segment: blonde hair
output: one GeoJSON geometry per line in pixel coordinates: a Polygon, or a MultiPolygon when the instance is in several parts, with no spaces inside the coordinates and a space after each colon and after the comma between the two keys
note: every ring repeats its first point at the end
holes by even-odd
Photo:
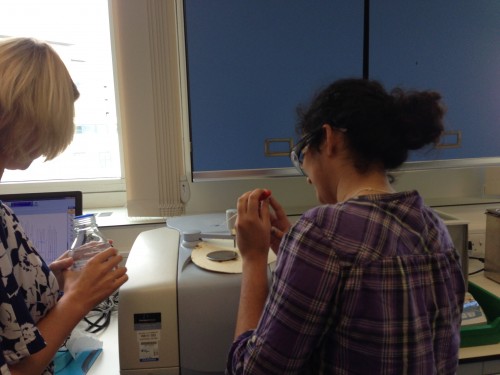
{"type": "Polygon", "coordinates": [[[49,160],[57,156],[71,143],[75,131],[74,122],[74,101],[78,98],[79,94],[63,62],[53,48],[46,43],[29,38],[12,38],[0,42],[0,153],[1,157],[18,158],[29,157],[31,152],[35,151],[49,160]]]}

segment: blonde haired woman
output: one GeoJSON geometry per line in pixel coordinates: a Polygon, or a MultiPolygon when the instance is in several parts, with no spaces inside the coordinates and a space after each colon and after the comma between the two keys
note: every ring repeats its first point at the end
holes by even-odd
{"type": "MultiPolygon", "coordinates": [[[[38,254],[12,211],[0,201],[0,276],[3,282],[0,286],[0,374],[50,374],[54,372],[52,358],[76,325],[94,306],[112,293],[127,281],[126,269],[118,266],[122,259],[115,248],[111,247],[93,258],[81,272],[68,270],[74,260],[68,257],[62,257],[48,266],[38,254]]],[[[74,134],[74,102],[80,96],[63,62],[54,50],[46,43],[28,38],[12,38],[0,42],[0,179],[5,169],[27,169],[34,159],[43,156],[49,161],[62,152],[71,142],[74,134]]]]}

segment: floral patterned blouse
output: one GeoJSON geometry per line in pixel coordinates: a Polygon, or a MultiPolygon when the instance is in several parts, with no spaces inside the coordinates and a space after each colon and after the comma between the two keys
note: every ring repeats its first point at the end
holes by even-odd
{"type": "MultiPolygon", "coordinates": [[[[1,279],[0,292],[0,347],[2,354],[0,358],[0,375],[10,374],[8,364],[14,364],[23,358],[35,353],[45,347],[45,342],[35,324],[55,305],[58,297],[59,288],[56,278],[34,248],[16,216],[9,207],[0,202],[0,275],[1,279]]],[[[53,374],[54,370],[53,363],[43,371],[43,375],[53,374]]]]}

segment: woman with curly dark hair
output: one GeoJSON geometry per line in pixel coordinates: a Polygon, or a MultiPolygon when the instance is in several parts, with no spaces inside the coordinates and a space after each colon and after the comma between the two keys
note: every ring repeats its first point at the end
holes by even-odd
{"type": "Polygon", "coordinates": [[[345,79],[333,83],[318,94],[308,108],[301,111],[299,129],[303,136],[291,153],[292,162],[315,188],[320,205],[305,212],[294,225],[290,224],[282,207],[273,196],[261,201],[262,188],[247,192],[238,199],[236,228],[237,242],[243,261],[243,275],[235,338],[228,360],[227,374],[455,374],[458,366],[461,317],[465,288],[459,257],[444,223],[432,209],[426,206],[417,191],[395,192],[388,173],[405,162],[409,152],[437,142],[443,131],[444,108],[439,94],[431,91],[409,92],[397,89],[388,93],[379,82],[360,79],[345,79]],[[266,267],[269,247],[278,254],[272,285],[268,289],[266,267]]]}

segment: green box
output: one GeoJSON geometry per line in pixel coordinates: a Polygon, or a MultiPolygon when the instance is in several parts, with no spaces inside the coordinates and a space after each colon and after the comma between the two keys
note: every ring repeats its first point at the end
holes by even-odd
{"type": "Polygon", "coordinates": [[[461,327],[461,343],[460,347],[468,347],[495,344],[500,342],[500,298],[488,291],[478,286],[472,282],[468,282],[468,290],[479,304],[483,310],[488,322],[485,324],[466,326],[461,327]]]}

